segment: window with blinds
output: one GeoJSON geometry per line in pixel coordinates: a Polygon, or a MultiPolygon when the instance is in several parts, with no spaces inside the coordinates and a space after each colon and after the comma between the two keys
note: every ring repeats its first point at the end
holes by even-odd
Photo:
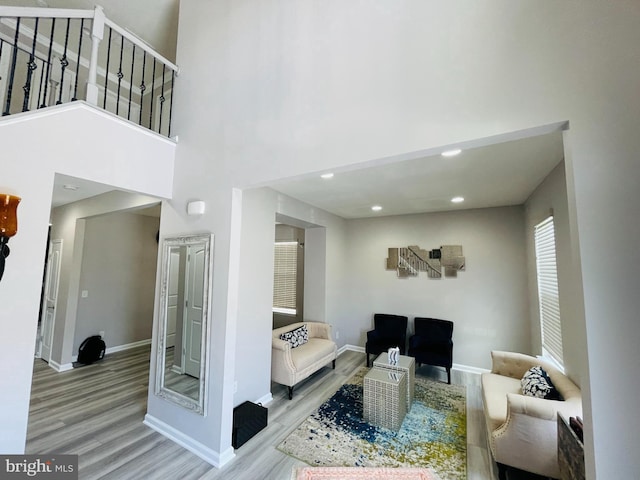
{"type": "Polygon", "coordinates": [[[535,244],[539,306],[543,352],[554,358],[559,364],[563,366],[563,357],[561,325],[556,260],[556,252],[553,215],[535,227],[535,244]]]}
{"type": "Polygon", "coordinates": [[[275,242],[274,277],[273,308],[273,312],[295,315],[296,311],[297,266],[298,242],[275,242]]]}

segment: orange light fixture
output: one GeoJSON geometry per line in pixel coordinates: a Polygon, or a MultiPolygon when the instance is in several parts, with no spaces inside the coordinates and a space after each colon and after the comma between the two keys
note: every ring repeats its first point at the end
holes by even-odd
{"type": "Polygon", "coordinates": [[[0,194],[0,236],[5,237],[13,237],[17,232],[17,207],[22,198],[7,194],[0,194]]]}
{"type": "Polygon", "coordinates": [[[10,250],[8,246],[9,238],[13,236],[17,233],[17,208],[21,198],[13,195],[5,194],[0,194],[0,279],[1,281],[4,271],[6,258],[9,256],[10,250]]]}

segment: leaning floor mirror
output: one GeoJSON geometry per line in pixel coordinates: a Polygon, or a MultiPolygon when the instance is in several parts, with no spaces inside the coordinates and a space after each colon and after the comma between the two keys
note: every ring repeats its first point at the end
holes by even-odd
{"type": "Polygon", "coordinates": [[[162,256],[161,289],[155,394],[169,401],[205,416],[206,410],[208,342],[212,268],[213,258],[212,252],[213,234],[166,237],[162,243],[162,256]]]}

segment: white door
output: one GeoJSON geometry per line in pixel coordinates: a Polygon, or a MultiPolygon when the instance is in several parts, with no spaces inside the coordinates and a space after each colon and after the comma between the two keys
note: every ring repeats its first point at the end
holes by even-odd
{"type": "Polygon", "coordinates": [[[188,256],[187,269],[188,275],[185,332],[183,340],[184,369],[185,373],[196,378],[200,378],[200,370],[201,348],[203,319],[204,283],[205,250],[204,246],[193,246],[188,249],[188,256]]]}
{"type": "Polygon", "coordinates": [[[176,322],[179,311],[179,292],[180,278],[179,274],[180,268],[180,249],[175,249],[170,252],[169,269],[168,299],[167,308],[167,323],[166,348],[175,346],[176,332],[176,322]]]}
{"type": "Polygon", "coordinates": [[[61,258],[62,252],[62,239],[59,239],[50,241],[48,258],[46,267],[45,284],[45,289],[43,299],[41,326],[41,355],[42,359],[48,362],[50,361],[54,327],[55,321],[55,314],[59,282],[61,258]]]}

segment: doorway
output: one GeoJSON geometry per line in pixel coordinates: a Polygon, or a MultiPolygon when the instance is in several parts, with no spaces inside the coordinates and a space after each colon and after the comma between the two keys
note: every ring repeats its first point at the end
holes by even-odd
{"type": "MultiPolygon", "coordinates": [[[[64,176],[65,185],[73,181],[85,189],[84,198],[56,198],[55,190],[64,188],[56,177],[50,217],[50,246],[46,261],[41,308],[41,359],[35,359],[33,383],[37,373],[50,370],[54,374],[73,369],[79,345],[86,336],[100,335],[105,339],[108,355],[131,352],[137,356],[146,356],[146,360],[140,363],[145,366],[148,378],[158,252],[158,236],[161,207],[158,199],[116,190],[100,184],[94,190],[89,182],[64,176]],[[97,195],[87,196],[89,191],[97,195]]],[[[33,426],[30,413],[28,438],[33,439],[34,432],[43,426],[44,419],[39,419],[37,428],[33,426]]],[[[40,399],[46,392],[31,391],[40,399]]]]}

